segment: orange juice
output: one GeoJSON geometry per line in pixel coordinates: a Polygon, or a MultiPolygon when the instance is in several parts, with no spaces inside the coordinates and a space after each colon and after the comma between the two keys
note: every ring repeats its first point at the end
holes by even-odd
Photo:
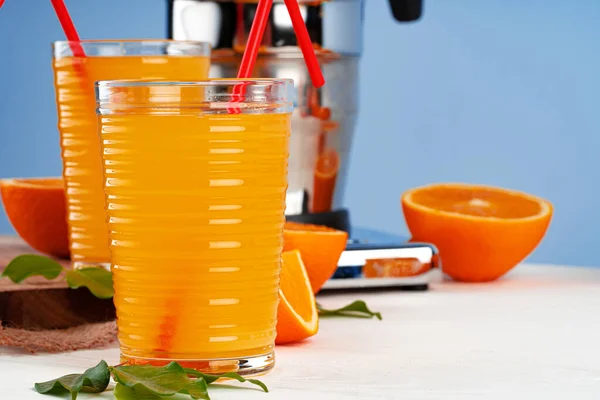
{"type": "MultiPolygon", "coordinates": [[[[205,371],[251,373],[264,371],[272,368],[278,298],[287,175],[288,143],[290,131],[290,113],[283,108],[281,112],[264,111],[252,114],[229,114],[201,96],[191,96],[197,100],[202,97],[205,103],[188,106],[184,98],[179,106],[105,110],[100,105],[100,119],[115,295],[120,342],[123,361],[133,363],[163,363],[174,360],[205,371]]],[[[112,94],[139,101],[140,91],[128,92],[128,88],[112,88],[112,94]]],[[[143,93],[170,93],[153,88],[143,93]]],[[[176,98],[179,92],[172,89],[171,95],[176,98]]]]}
{"type": "Polygon", "coordinates": [[[87,57],[74,57],[68,54],[68,43],[58,41],[54,46],[55,55],[53,64],[63,165],[63,173],[66,189],[71,256],[76,267],[88,264],[110,263],[109,242],[104,205],[103,181],[100,149],[95,108],[94,82],[99,80],[144,78],[190,80],[206,79],[210,65],[209,46],[203,43],[189,44],[177,55],[166,55],[164,50],[175,45],[167,41],[122,41],[116,42],[84,41],[82,45],[87,57]]]}

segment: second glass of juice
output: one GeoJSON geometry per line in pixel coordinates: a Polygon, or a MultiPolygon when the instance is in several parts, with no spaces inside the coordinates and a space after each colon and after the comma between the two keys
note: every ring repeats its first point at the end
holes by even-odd
{"type": "Polygon", "coordinates": [[[288,151],[294,88],[291,80],[209,80],[196,82],[142,82],[115,81],[98,83],[98,107],[106,192],[119,341],[123,363],[161,365],[175,360],[186,367],[214,373],[235,371],[241,374],[261,373],[273,368],[287,177],[288,151]]]}
{"type": "Polygon", "coordinates": [[[83,41],[79,43],[62,41],[53,43],[53,66],[63,167],[66,195],[71,258],[75,268],[89,266],[106,265],[110,264],[109,241],[106,218],[100,143],[98,135],[94,86],[95,81],[121,79],[192,80],[207,79],[210,65],[210,45],[202,42],[184,42],[164,40],[119,40],[115,41],[83,41]],[[84,56],[76,53],[83,50],[84,56]]]}

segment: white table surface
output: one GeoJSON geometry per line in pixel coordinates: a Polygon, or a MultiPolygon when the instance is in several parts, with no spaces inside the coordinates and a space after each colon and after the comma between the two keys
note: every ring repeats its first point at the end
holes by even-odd
{"type": "MultiPolygon", "coordinates": [[[[442,282],[434,284],[429,292],[397,292],[357,295],[351,294],[322,296],[319,301],[326,307],[341,306],[360,296],[371,308],[382,312],[384,320],[322,319],[319,335],[298,345],[277,348],[277,366],[273,372],[262,378],[271,391],[268,395],[259,391],[224,388],[210,390],[213,400],[248,399],[266,400],[327,399],[546,399],[600,399],[600,269],[524,265],[504,279],[493,284],[471,285],[442,282]]],[[[114,348],[54,355],[24,355],[0,349],[0,400],[41,400],[54,398],[40,395],[32,391],[32,383],[83,370],[104,359],[110,364],[118,361],[118,349],[114,348]]],[[[100,396],[81,395],[80,399],[112,399],[112,392],[107,392],[100,396]]]]}

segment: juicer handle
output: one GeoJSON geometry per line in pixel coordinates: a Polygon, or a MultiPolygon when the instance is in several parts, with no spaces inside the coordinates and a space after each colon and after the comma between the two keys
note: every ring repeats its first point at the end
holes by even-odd
{"type": "Polygon", "coordinates": [[[418,20],[421,17],[423,5],[423,0],[389,0],[393,15],[396,20],[400,22],[409,22],[418,20]]]}

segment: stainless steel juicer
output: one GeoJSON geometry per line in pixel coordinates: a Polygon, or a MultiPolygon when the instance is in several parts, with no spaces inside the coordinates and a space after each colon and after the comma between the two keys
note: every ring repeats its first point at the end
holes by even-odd
{"type": "MultiPolygon", "coordinates": [[[[326,80],[326,85],[320,89],[313,89],[301,52],[297,46],[296,37],[285,4],[280,0],[275,0],[252,77],[293,78],[297,89],[296,109],[292,117],[292,136],[290,142],[290,152],[286,214],[288,218],[323,224],[349,231],[350,227],[348,212],[343,208],[350,152],[358,111],[358,94],[359,62],[362,52],[364,0],[331,0],[325,1],[299,0],[303,16],[326,80]]],[[[236,76],[257,5],[257,0],[169,0],[169,36],[176,40],[190,40],[207,41],[214,47],[210,77],[229,77],[236,76]]],[[[417,20],[421,16],[422,0],[388,0],[397,21],[406,22],[417,20]]]]}
{"type": "MultiPolygon", "coordinates": [[[[285,5],[282,0],[274,1],[252,77],[289,78],[294,80],[296,88],[295,110],[292,116],[286,216],[288,220],[329,226],[349,232],[351,237],[346,251],[340,260],[338,272],[325,288],[342,288],[402,285],[416,287],[426,287],[429,272],[437,264],[437,252],[432,245],[407,244],[400,238],[382,237],[370,231],[351,229],[349,213],[343,206],[350,154],[358,111],[358,94],[359,62],[361,58],[365,0],[299,0],[301,11],[327,84],[318,90],[313,87],[285,5]],[[391,279],[382,272],[379,280],[365,279],[363,268],[369,264],[374,274],[387,270],[399,271],[404,280],[391,279]],[[387,263],[384,268],[373,262],[374,257],[384,257],[387,263]],[[398,260],[390,268],[390,260],[398,260]]],[[[236,76],[257,7],[257,0],[168,0],[168,37],[177,40],[208,41],[213,47],[210,76],[216,78],[236,76]]],[[[417,21],[422,15],[422,0],[373,0],[390,7],[395,20],[402,22],[417,21]]]]}

